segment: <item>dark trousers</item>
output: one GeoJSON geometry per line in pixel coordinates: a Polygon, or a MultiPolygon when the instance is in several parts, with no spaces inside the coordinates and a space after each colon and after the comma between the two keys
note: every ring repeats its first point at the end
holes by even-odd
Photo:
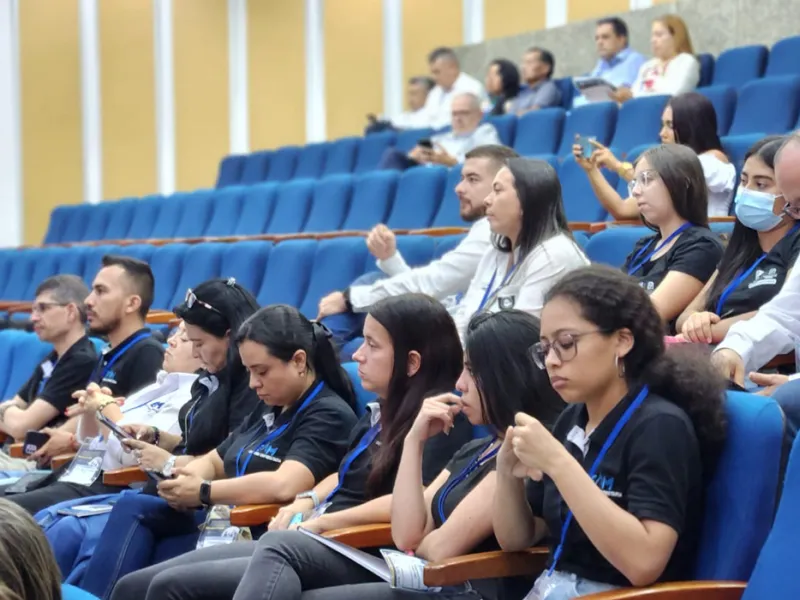
{"type": "Polygon", "coordinates": [[[90,486],[85,486],[78,484],[55,481],[43,487],[24,493],[6,495],[5,498],[21,506],[33,515],[51,506],[65,501],[106,494],[118,493],[120,488],[103,485],[101,477],[90,486]]]}
{"type": "Polygon", "coordinates": [[[383,154],[378,166],[378,169],[398,170],[402,171],[413,167],[420,166],[420,163],[408,157],[406,153],[389,147],[383,154]]]}

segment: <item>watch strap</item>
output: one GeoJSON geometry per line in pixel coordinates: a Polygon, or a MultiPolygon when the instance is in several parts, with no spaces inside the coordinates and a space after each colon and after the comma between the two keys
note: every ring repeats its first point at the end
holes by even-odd
{"type": "Polygon", "coordinates": [[[319,498],[315,490],[314,489],[298,494],[295,498],[296,500],[308,498],[312,499],[315,509],[319,507],[320,503],[319,498]]]}
{"type": "Polygon", "coordinates": [[[211,484],[212,482],[208,480],[204,480],[200,485],[199,498],[201,503],[206,506],[212,506],[211,493],[211,484]]]}

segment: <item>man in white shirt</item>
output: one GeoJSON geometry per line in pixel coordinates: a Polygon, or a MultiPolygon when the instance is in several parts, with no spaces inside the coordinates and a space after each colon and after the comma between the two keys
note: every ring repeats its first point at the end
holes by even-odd
{"type": "Polygon", "coordinates": [[[358,279],[346,290],[330,294],[320,301],[318,319],[324,319],[340,346],[361,335],[365,314],[373,304],[384,298],[405,293],[425,293],[441,301],[448,297],[466,291],[482,257],[491,244],[491,232],[484,215],[484,200],[489,195],[494,177],[508,158],[518,156],[512,149],[498,145],[478,146],[467,153],[462,170],[462,179],[455,189],[460,205],[460,215],[464,221],[473,223],[465,238],[452,250],[427,265],[411,269],[397,250],[395,235],[383,225],[377,226],[368,236],[367,243],[371,253],[377,258],[377,265],[389,278],[378,280],[381,274],[370,273],[358,279]],[[363,285],[368,280],[372,285],[363,285]]]}
{"type": "Polygon", "coordinates": [[[454,97],[459,93],[468,92],[476,95],[482,103],[487,98],[483,83],[461,71],[458,59],[452,48],[442,47],[434,50],[429,54],[428,60],[431,74],[436,84],[427,97],[424,110],[427,116],[427,126],[437,129],[445,127],[450,124],[451,114],[451,105],[454,97]]]}
{"type": "Polygon", "coordinates": [[[391,125],[398,129],[413,129],[428,127],[428,116],[425,110],[425,103],[430,92],[434,86],[434,82],[428,77],[423,77],[413,77],[409,80],[407,90],[407,102],[409,110],[391,119],[391,125]]]}

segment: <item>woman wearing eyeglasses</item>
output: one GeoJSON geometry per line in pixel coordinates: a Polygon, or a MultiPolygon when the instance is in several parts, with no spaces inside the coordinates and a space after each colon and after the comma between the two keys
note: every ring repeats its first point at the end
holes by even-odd
{"type": "Polygon", "coordinates": [[[568,405],[551,432],[534,417],[518,413],[515,426],[507,435],[497,457],[497,481],[492,513],[494,534],[504,551],[518,551],[551,539],[548,569],[539,576],[528,598],[536,600],[565,600],[618,587],[645,586],[656,582],[691,578],[703,512],[704,486],[713,474],[725,439],[725,420],[722,406],[725,383],[693,346],[682,344],[665,348],[660,317],[642,289],[623,274],[599,265],[572,272],[550,290],[542,314],[541,341],[532,348],[536,363],[546,371],[555,390],[568,405]]]}
{"type": "Polygon", "coordinates": [[[786,203],[776,186],[774,168],[775,155],[785,139],[781,136],[771,136],[756,143],[746,154],[740,182],[735,201],[736,221],[731,237],[715,273],[697,296],[677,320],[677,329],[685,340],[697,343],[716,344],[722,341],[731,326],[738,321],[749,319],[764,304],[778,294],[787,278],[800,252],[800,221],[784,211],[786,203]]]}

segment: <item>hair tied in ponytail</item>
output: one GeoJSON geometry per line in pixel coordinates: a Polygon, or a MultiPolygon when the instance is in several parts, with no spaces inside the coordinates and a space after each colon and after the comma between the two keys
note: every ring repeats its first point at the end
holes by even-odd
{"type": "Polygon", "coordinates": [[[333,336],[333,332],[324,324],[317,321],[312,321],[312,334],[315,342],[319,341],[322,339],[331,339],[333,336]]]}

